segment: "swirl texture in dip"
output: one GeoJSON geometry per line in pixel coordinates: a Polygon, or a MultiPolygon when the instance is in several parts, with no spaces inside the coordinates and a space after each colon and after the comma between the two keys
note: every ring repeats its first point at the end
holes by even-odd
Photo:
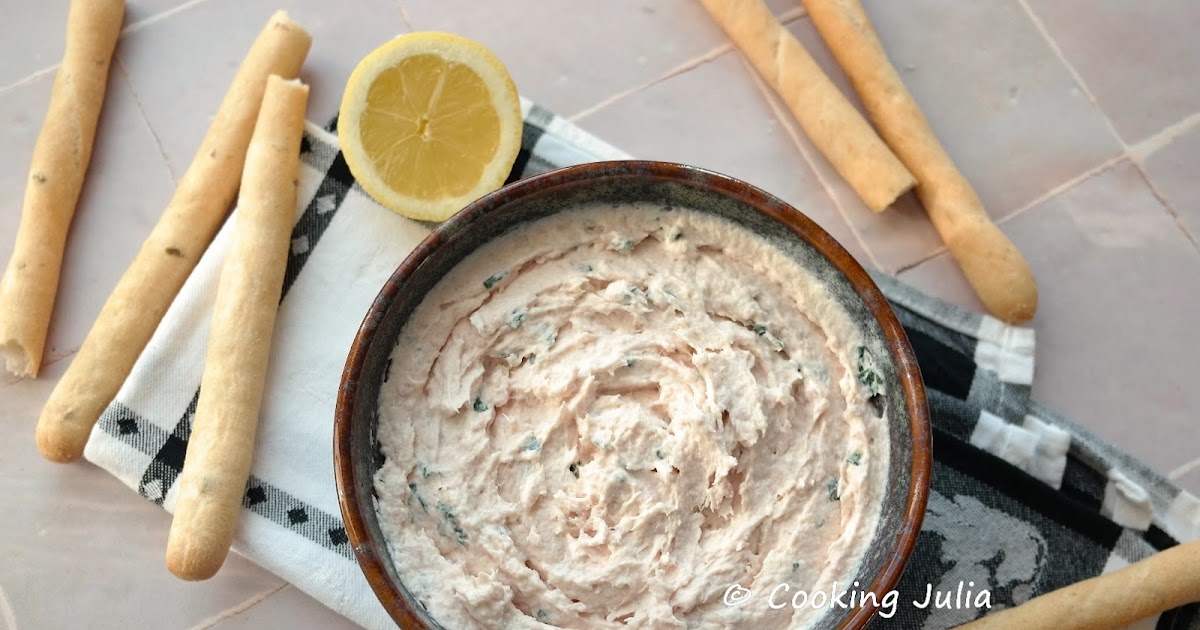
{"type": "Polygon", "coordinates": [[[381,391],[378,438],[385,461],[375,480],[382,528],[403,583],[445,628],[801,628],[813,623],[825,610],[768,608],[765,593],[783,581],[795,589],[829,589],[835,580],[847,587],[876,528],[887,468],[887,425],[869,402],[881,385],[859,333],[839,304],[812,275],[762,238],[729,221],[694,211],[638,205],[571,210],[534,222],[490,241],[456,266],[426,297],[402,330],[381,391]],[[760,595],[742,607],[727,607],[721,596],[735,582],[760,595]]]}

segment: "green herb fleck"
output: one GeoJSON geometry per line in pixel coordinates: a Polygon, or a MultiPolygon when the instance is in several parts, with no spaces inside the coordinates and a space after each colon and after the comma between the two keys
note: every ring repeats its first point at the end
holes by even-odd
{"type": "Polygon", "coordinates": [[[44,174],[39,172],[33,175],[33,179],[38,183],[41,184],[46,182],[48,178],[44,174]]]}
{"type": "Polygon", "coordinates": [[[781,351],[785,348],[783,342],[769,332],[768,328],[764,324],[756,323],[749,328],[758,336],[762,337],[777,351],[781,351]]]}
{"type": "Polygon", "coordinates": [[[526,451],[535,451],[540,448],[540,444],[538,440],[533,435],[529,435],[525,440],[522,445],[521,450],[526,451]]]}
{"type": "Polygon", "coordinates": [[[861,452],[855,451],[848,457],[847,461],[851,464],[856,466],[860,465],[862,460],[862,456],[861,452]]]}
{"type": "Polygon", "coordinates": [[[663,459],[666,457],[661,449],[656,449],[654,453],[657,459],[663,459]]]}
{"type": "Polygon", "coordinates": [[[593,267],[589,264],[582,264],[578,266],[578,270],[583,273],[589,273],[593,271],[593,267]]]}
{"type": "Polygon", "coordinates": [[[479,398],[476,398],[473,404],[473,410],[477,412],[483,412],[488,410],[488,406],[479,398]]]}
{"type": "Polygon", "coordinates": [[[683,236],[683,231],[677,226],[673,226],[668,232],[668,237],[670,241],[675,241],[680,240],[683,236]]]}
{"type": "Polygon", "coordinates": [[[508,326],[514,330],[519,328],[525,320],[528,314],[528,310],[523,307],[512,310],[508,320],[508,326]]]}
{"type": "Polygon", "coordinates": [[[877,393],[880,384],[882,380],[875,368],[875,361],[873,356],[865,346],[859,346],[857,354],[857,373],[858,379],[871,393],[877,393]]]}
{"type": "Polygon", "coordinates": [[[827,485],[828,496],[830,501],[840,501],[840,496],[838,492],[838,479],[834,478],[829,481],[827,485]]]}
{"type": "Polygon", "coordinates": [[[635,366],[637,362],[635,358],[629,357],[625,357],[623,361],[624,367],[630,368],[635,366]]]}
{"type": "Polygon", "coordinates": [[[417,492],[417,485],[414,483],[409,483],[408,486],[414,497],[417,501],[423,512],[428,513],[427,506],[423,500],[417,492]]]}
{"type": "Polygon", "coordinates": [[[549,619],[549,615],[546,611],[542,609],[538,609],[535,614],[536,619],[541,622],[545,622],[549,619]]]}
{"type": "Polygon", "coordinates": [[[493,274],[483,281],[483,285],[486,289],[490,289],[505,278],[509,272],[505,270],[493,274]]]}
{"type": "Polygon", "coordinates": [[[792,572],[796,572],[799,568],[800,566],[799,562],[792,562],[791,568],[792,572]]]}
{"type": "Polygon", "coordinates": [[[459,543],[465,546],[468,540],[468,536],[450,507],[443,502],[438,502],[436,506],[438,510],[444,517],[452,529],[459,543]]]}
{"type": "Polygon", "coordinates": [[[612,246],[617,252],[626,253],[632,251],[634,244],[633,239],[617,235],[612,238],[612,246]]]}

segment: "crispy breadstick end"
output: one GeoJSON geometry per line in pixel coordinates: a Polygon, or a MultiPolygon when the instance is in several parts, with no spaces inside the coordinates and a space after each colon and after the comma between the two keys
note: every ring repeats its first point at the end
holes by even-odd
{"type": "Polygon", "coordinates": [[[262,108],[247,155],[231,247],[221,270],[200,392],[168,540],[166,563],[171,573],[185,580],[203,580],[218,572],[230,548],[250,471],[272,337],[295,216],[300,145],[309,87],[273,75],[268,81],[262,108]]]}
{"type": "Polygon", "coordinates": [[[59,463],[78,460],[95,423],[117,393],[177,293],[221,225],[236,194],[268,76],[296,77],[311,45],[311,36],[280,10],[261,31],[239,69],[188,170],[184,174],[164,213],[109,297],[82,346],[42,410],[37,429],[37,446],[45,458],[59,463]]]}
{"type": "Polygon", "coordinates": [[[1028,628],[1053,628],[1057,630],[1117,630],[1152,615],[1200,600],[1200,541],[1193,541],[1166,550],[1114,572],[1103,575],[1044,594],[1015,607],[992,614],[962,626],[958,630],[1024,630],[1028,628]]]}
{"type": "Polygon", "coordinates": [[[41,364],[57,290],[66,239],[92,153],[94,138],[104,99],[110,64],[124,17],[124,0],[73,0],[69,8],[64,55],[54,81],[49,106],[34,149],[14,250],[0,283],[0,353],[9,372],[20,377],[36,378],[41,364]]]}
{"type": "Polygon", "coordinates": [[[809,138],[871,210],[882,211],[916,183],[913,176],[880,138],[865,119],[837,88],[799,41],[778,22],[762,0],[699,0],[702,4],[764,79],[785,103],[809,138]]]}
{"type": "Polygon", "coordinates": [[[917,193],[938,232],[986,308],[995,316],[1010,323],[1022,323],[1034,318],[1038,300],[1036,281],[1027,262],[1009,238],[992,222],[977,195],[940,144],[920,108],[890,62],[859,0],[802,0],[812,22],[851,81],[882,137],[917,180],[917,193]]]}

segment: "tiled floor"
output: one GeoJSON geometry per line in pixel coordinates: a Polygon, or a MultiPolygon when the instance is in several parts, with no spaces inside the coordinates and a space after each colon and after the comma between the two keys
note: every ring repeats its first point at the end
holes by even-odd
{"type": "MultiPolygon", "coordinates": [[[[42,379],[22,382],[0,376],[0,507],[22,516],[0,520],[0,628],[62,627],[86,618],[88,627],[342,627],[350,624],[241,558],[233,558],[215,580],[188,585],[172,580],[161,565],[168,517],[91,465],[55,466],[38,458],[31,439],[37,412],[115,282],[172,192],[251,37],[275,8],[286,8],[316,35],[304,76],[313,85],[309,118],[322,122],[334,113],[346,76],[361,56],[390,36],[409,30],[451,30],[482,40],[506,61],[523,92],[637,156],[690,162],[750,180],[807,212],[861,259],[966,307],[980,308],[912,198],[879,215],[865,210],[693,1],[580,3],[364,0],[337,4],[316,0],[129,0],[126,34],[119,46],[89,178],[74,223],[42,379]]],[[[903,77],[994,217],[1028,256],[1042,287],[1034,396],[1200,493],[1200,408],[1197,315],[1200,311],[1200,98],[1200,46],[1193,34],[1200,5],[1178,0],[1071,2],[1064,0],[912,0],[902,3],[868,0],[868,10],[903,77]]],[[[10,255],[27,166],[63,43],[65,1],[0,3],[0,140],[8,150],[0,154],[0,260],[10,255]]],[[[845,80],[794,0],[772,0],[771,5],[845,89],[845,80]]]]}

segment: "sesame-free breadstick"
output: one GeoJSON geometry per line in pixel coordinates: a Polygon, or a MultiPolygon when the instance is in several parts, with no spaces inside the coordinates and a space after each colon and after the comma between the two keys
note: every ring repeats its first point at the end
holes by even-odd
{"type": "Polygon", "coordinates": [[[916,183],[914,177],[875,132],[867,121],[837,88],[803,46],[774,16],[762,0],[699,0],[761,76],[781,98],[810,139],[871,210],[882,211],[916,183]]]}
{"type": "Polygon", "coordinates": [[[1119,570],[1049,592],[1010,609],[1003,610],[962,626],[958,630],[1023,630],[1037,628],[1060,630],[1114,630],[1125,627],[1140,619],[1193,602],[1200,601],[1200,541],[1193,541],[1163,551],[1119,570]]]}
{"type": "Polygon", "coordinates": [[[310,35],[281,11],[272,16],[255,41],[237,73],[194,158],[162,216],[105,303],[85,341],[43,409],[37,427],[37,445],[44,458],[59,462],[75,461],[81,455],[93,425],[117,393],[164,314],[223,221],[237,191],[248,146],[269,74],[296,77],[312,42],[310,35]]]}
{"type": "Polygon", "coordinates": [[[222,565],[230,547],[249,475],[274,326],[295,216],[300,145],[309,87],[273,75],[269,81],[247,156],[238,206],[233,216],[233,240],[221,270],[199,397],[179,485],[166,556],[167,569],[184,580],[202,580],[213,576],[222,565]]]}
{"type": "Polygon", "coordinates": [[[936,229],[984,305],[995,316],[1011,323],[1021,323],[1030,320],[1036,312],[1038,297],[1036,282],[1027,262],[1012,242],[990,218],[977,195],[940,144],[919,107],[890,62],[859,0],[802,0],[812,22],[847,75],[883,138],[918,181],[916,192],[936,229]]]}
{"type": "Polygon", "coordinates": [[[67,235],[90,160],[98,119],[103,103],[111,60],[124,18],[124,0],[72,0],[68,14],[65,51],[53,85],[49,106],[33,154],[14,250],[0,283],[0,353],[9,372],[20,377],[37,377],[41,362],[57,291],[67,235]]]}

